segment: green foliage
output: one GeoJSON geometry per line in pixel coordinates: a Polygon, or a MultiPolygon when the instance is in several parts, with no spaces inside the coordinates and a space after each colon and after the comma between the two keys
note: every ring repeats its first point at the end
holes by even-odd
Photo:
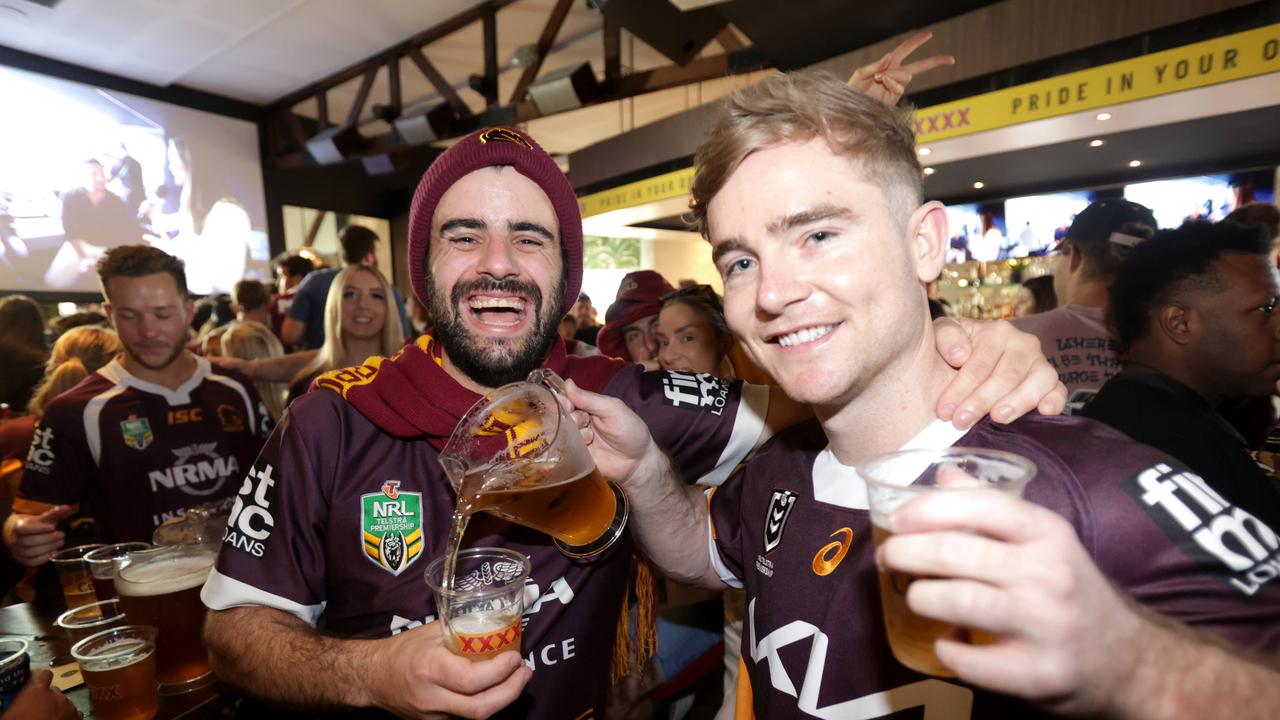
{"type": "Polygon", "coordinates": [[[584,269],[631,269],[640,267],[640,240],[635,238],[618,238],[586,236],[584,240],[584,269]]]}

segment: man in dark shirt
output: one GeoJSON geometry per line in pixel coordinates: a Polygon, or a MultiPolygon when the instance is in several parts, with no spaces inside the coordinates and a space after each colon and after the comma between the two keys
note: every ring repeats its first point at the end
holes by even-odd
{"type": "Polygon", "coordinates": [[[93,159],[85,161],[84,168],[86,174],[84,187],[68,191],[63,195],[61,219],[66,237],[75,247],[82,258],[96,259],[91,250],[85,247],[84,242],[104,249],[138,242],[141,238],[141,227],[124,201],[106,189],[106,178],[101,163],[93,159]]]}
{"type": "Polygon", "coordinates": [[[1268,264],[1269,240],[1259,228],[1195,222],[1176,230],[1159,232],[1148,244],[1140,245],[1120,268],[1109,293],[1119,341],[1126,347],[1124,371],[1105,385],[1084,413],[1182,461],[1231,501],[1280,528],[1280,498],[1266,473],[1255,461],[1243,437],[1215,410],[1224,403],[1270,396],[1280,376],[1280,317],[1276,312],[1278,290],[1274,270],[1268,264]]]}

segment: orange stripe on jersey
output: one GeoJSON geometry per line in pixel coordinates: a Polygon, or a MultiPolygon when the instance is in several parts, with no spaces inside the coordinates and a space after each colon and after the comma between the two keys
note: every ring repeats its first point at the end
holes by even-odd
{"type": "Polygon", "coordinates": [[[735,720],[754,720],[753,705],[753,693],[747,668],[744,660],[740,655],[737,680],[734,715],[735,720]]]}
{"type": "Polygon", "coordinates": [[[31,500],[19,497],[14,500],[12,506],[12,511],[16,513],[31,515],[40,515],[58,506],[54,504],[31,500]]]}
{"type": "Polygon", "coordinates": [[[707,498],[708,516],[711,528],[712,536],[712,540],[718,540],[718,534],[715,527],[714,518],[710,511],[711,503],[712,498],[719,486],[713,486],[707,494],[707,498]]]}

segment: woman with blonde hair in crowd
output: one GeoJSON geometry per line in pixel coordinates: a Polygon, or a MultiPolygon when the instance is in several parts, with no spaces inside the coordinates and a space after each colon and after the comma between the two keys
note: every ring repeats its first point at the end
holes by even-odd
{"type": "MultiPolygon", "coordinates": [[[[45,371],[27,406],[28,415],[0,423],[0,524],[8,517],[22,474],[24,462],[35,435],[35,427],[46,405],[59,395],[74,387],[121,352],[122,346],[115,331],[93,326],[81,326],[69,330],[62,334],[54,345],[45,367],[45,371]]],[[[7,592],[7,588],[21,577],[21,570],[10,562],[6,553],[4,566],[0,571],[0,593],[7,592]]],[[[25,599],[29,600],[32,589],[24,586],[25,599]]]]}
{"type": "Polygon", "coordinates": [[[336,369],[358,365],[372,355],[391,357],[404,345],[404,334],[392,291],[387,279],[375,268],[355,263],[344,268],[335,276],[327,295],[324,317],[325,340],[314,360],[300,370],[290,383],[288,397],[289,401],[307,391],[312,381],[319,375],[336,369]]]}
{"type": "MultiPolygon", "coordinates": [[[[255,321],[240,321],[231,324],[221,337],[221,353],[226,356],[247,360],[280,357],[285,353],[282,343],[267,326],[255,321]]],[[[277,422],[284,410],[287,388],[286,383],[280,382],[255,381],[255,386],[272,420],[277,422]]]]}

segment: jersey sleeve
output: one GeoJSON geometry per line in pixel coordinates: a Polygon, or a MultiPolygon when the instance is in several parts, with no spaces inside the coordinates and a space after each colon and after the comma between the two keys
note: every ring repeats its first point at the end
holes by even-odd
{"type": "Polygon", "coordinates": [[[644,420],[655,440],[672,458],[686,482],[712,486],[719,485],[757,444],[762,434],[769,401],[769,388],[720,378],[707,374],[694,374],[670,371],[644,372],[639,365],[631,365],[618,372],[605,388],[605,393],[621,399],[644,420]]]}
{"type": "Polygon", "coordinates": [[[81,404],[55,401],[47,406],[44,414],[36,427],[14,508],[17,512],[26,512],[23,507],[24,502],[50,504],[77,504],[84,498],[87,482],[96,475],[96,465],[86,435],[81,404]]]}
{"type": "Polygon", "coordinates": [[[731,587],[741,588],[743,575],[741,519],[742,488],[745,484],[746,468],[741,468],[720,486],[708,489],[708,539],[711,562],[721,580],[731,587]]]}
{"type": "Polygon", "coordinates": [[[336,443],[330,439],[342,421],[333,407],[311,402],[308,406],[306,430],[302,416],[287,411],[242,483],[231,511],[219,559],[200,596],[210,609],[221,610],[237,607],[270,607],[293,614],[314,627],[326,604],[326,561],[324,555],[328,509],[337,466],[336,443]]]}

